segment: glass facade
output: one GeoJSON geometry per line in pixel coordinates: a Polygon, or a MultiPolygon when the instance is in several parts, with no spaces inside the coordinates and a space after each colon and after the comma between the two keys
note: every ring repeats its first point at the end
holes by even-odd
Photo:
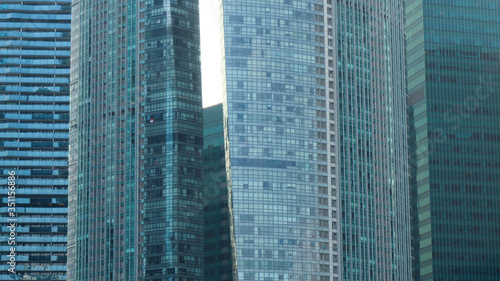
{"type": "Polygon", "coordinates": [[[223,110],[222,103],[208,108],[204,108],[203,112],[204,124],[204,151],[203,149],[204,163],[203,171],[204,183],[203,196],[204,202],[205,248],[205,281],[221,281],[226,280],[230,281],[234,280],[234,242],[232,233],[231,199],[227,189],[227,179],[225,169],[225,156],[224,141],[223,118],[223,110]]]}
{"type": "Polygon", "coordinates": [[[402,1],[241,1],[223,0],[223,17],[225,64],[224,118],[228,190],[232,193],[236,260],[239,280],[410,280],[409,188],[407,162],[407,146],[404,63],[404,25],[402,1]]]}
{"type": "Polygon", "coordinates": [[[239,1],[223,0],[223,9],[226,89],[224,95],[224,118],[228,180],[229,191],[232,192],[234,225],[238,280],[331,280],[329,276],[338,276],[337,267],[336,220],[331,216],[336,210],[335,188],[329,185],[329,145],[327,133],[327,105],[325,71],[325,18],[323,1],[239,1]]]}
{"type": "Polygon", "coordinates": [[[412,181],[412,196],[414,279],[418,281],[430,280],[439,281],[450,280],[473,281],[500,280],[500,190],[498,186],[500,179],[500,86],[500,3],[494,0],[466,1],[406,0],[407,33],[407,55],[409,120],[410,126],[410,158],[412,181]]]}
{"type": "Polygon", "coordinates": [[[68,160],[69,85],[70,29],[70,0],[52,1],[13,1],[5,0],[0,2],[0,182],[1,216],[0,253],[1,257],[0,280],[66,280],[67,212],[68,160]],[[8,181],[9,172],[15,172],[15,193],[9,196],[8,181]],[[8,265],[12,249],[15,248],[15,266],[8,265]],[[10,227],[13,218],[17,224],[13,236],[10,227]],[[16,270],[16,277],[9,271],[12,267],[16,270]]]}
{"type": "Polygon", "coordinates": [[[203,280],[203,230],[202,171],[203,125],[202,121],[198,2],[193,0],[117,1],[84,1],[73,1],[71,91],[70,156],[68,276],[70,280],[193,280],[203,280]]]}
{"type": "Polygon", "coordinates": [[[405,73],[404,31],[403,2],[396,0],[385,1],[338,1],[335,12],[337,37],[336,54],[336,66],[338,105],[338,126],[336,132],[339,136],[339,172],[341,196],[341,205],[343,272],[343,280],[411,280],[410,241],[409,184],[407,158],[407,133],[405,73]]]}

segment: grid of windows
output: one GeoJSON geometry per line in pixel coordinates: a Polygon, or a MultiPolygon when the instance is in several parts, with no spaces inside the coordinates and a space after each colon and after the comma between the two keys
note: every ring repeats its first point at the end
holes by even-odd
{"type": "Polygon", "coordinates": [[[238,280],[331,280],[332,273],[338,274],[335,253],[336,247],[331,238],[337,229],[330,215],[334,208],[330,196],[329,184],[326,92],[324,6],[320,1],[231,1],[223,1],[226,87],[224,102],[224,120],[229,189],[232,193],[234,226],[238,280]]]}
{"type": "Polygon", "coordinates": [[[71,111],[70,122],[69,228],[68,237],[68,280],[117,280],[134,279],[137,269],[136,258],[136,186],[135,145],[136,107],[133,101],[136,97],[135,66],[136,47],[135,22],[136,6],[124,1],[118,1],[111,4],[106,1],[75,1],[72,6],[72,42],[70,100],[71,111]]]}
{"type": "Polygon", "coordinates": [[[175,1],[163,0],[126,1],[83,0],[73,3],[71,96],[70,151],[70,218],[68,275],[71,280],[178,280],[182,278],[194,281],[203,279],[203,230],[201,185],[202,153],[202,117],[200,76],[198,3],[192,0],[175,1]]]}
{"type": "Polygon", "coordinates": [[[16,270],[19,277],[30,280],[49,279],[66,280],[66,258],[68,161],[69,81],[70,30],[69,1],[1,1],[0,6],[0,153],[1,216],[0,220],[2,237],[0,280],[10,280],[14,277],[7,269],[11,245],[6,238],[10,235],[9,220],[7,179],[9,171],[13,171],[17,174],[15,196],[15,212],[17,217],[16,256],[16,270]]]}
{"type": "Polygon", "coordinates": [[[468,280],[473,281],[497,280],[500,275],[500,252],[500,190],[497,185],[500,180],[500,124],[498,120],[500,113],[500,23],[498,19],[500,12],[500,2],[492,0],[472,1],[450,1],[406,0],[408,76],[412,185],[414,278],[418,281],[431,280],[468,280]]]}
{"type": "Polygon", "coordinates": [[[411,274],[408,194],[404,59],[403,3],[395,0],[376,1],[235,1],[223,0],[226,87],[224,95],[224,118],[228,185],[233,197],[234,230],[239,280],[408,280],[411,274]]]}
{"type": "Polygon", "coordinates": [[[204,202],[205,256],[204,260],[205,268],[205,281],[231,281],[235,279],[234,246],[234,237],[231,233],[232,229],[232,211],[231,196],[228,192],[227,187],[227,178],[225,170],[225,156],[224,141],[223,118],[223,110],[222,103],[208,108],[204,108],[203,112],[204,122],[204,162],[203,173],[204,183],[203,196],[204,202]]]}
{"type": "Polygon", "coordinates": [[[404,71],[404,28],[403,9],[401,1],[337,1],[336,9],[337,31],[338,118],[340,183],[341,203],[343,280],[409,280],[411,275],[410,255],[409,206],[406,130],[406,93],[404,71]]]}
{"type": "Polygon", "coordinates": [[[146,106],[141,110],[142,136],[140,143],[142,147],[139,165],[146,168],[140,173],[143,190],[139,196],[142,211],[139,220],[141,224],[141,235],[145,238],[140,240],[142,264],[139,276],[143,276],[144,280],[184,280],[199,281],[203,280],[203,222],[202,165],[203,131],[201,96],[200,51],[198,1],[191,0],[181,1],[144,1],[144,26],[140,26],[140,49],[144,50],[143,61],[140,66],[140,75],[144,80],[140,86],[141,98],[146,106]]]}

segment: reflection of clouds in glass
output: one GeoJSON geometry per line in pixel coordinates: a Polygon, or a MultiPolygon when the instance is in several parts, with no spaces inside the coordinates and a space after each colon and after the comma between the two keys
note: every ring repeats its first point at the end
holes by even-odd
{"type": "Polygon", "coordinates": [[[219,8],[219,0],[200,0],[200,18],[201,40],[202,81],[203,99],[203,106],[206,107],[222,102],[221,71],[220,56],[219,17],[218,12],[219,8]]]}

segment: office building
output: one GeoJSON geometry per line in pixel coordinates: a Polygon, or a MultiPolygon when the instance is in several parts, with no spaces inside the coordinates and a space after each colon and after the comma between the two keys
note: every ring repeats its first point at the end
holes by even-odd
{"type": "Polygon", "coordinates": [[[67,210],[68,154],[70,26],[70,0],[52,1],[7,1],[0,2],[0,127],[1,215],[0,280],[66,280],[67,210]],[[9,190],[8,178],[9,172],[16,173],[12,183],[16,190],[9,190]],[[13,258],[15,263],[9,264],[13,258]],[[16,224],[13,229],[11,223],[16,224]]]}
{"type": "Polygon", "coordinates": [[[225,156],[224,141],[223,118],[223,109],[222,104],[219,104],[203,109],[204,127],[204,148],[203,152],[204,160],[203,173],[204,183],[203,196],[204,200],[205,240],[205,257],[204,261],[205,267],[205,281],[214,281],[233,280],[235,267],[234,262],[234,238],[231,234],[232,230],[232,218],[230,217],[231,199],[230,195],[227,190],[227,178],[225,170],[225,156]]]}
{"type": "Polygon", "coordinates": [[[409,280],[411,276],[407,152],[403,2],[390,0],[378,1],[311,1],[268,1],[258,0],[248,1],[222,0],[225,61],[224,118],[228,193],[232,194],[235,250],[238,280],[329,280],[409,280]]]}
{"type": "Polygon", "coordinates": [[[408,94],[410,138],[410,154],[412,197],[414,280],[419,281],[434,280],[487,281],[500,280],[500,271],[500,155],[500,23],[498,19],[500,12],[500,2],[494,0],[472,1],[436,1],[406,0],[408,94]]]}
{"type": "Polygon", "coordinates": [[[101,1],[79,0],[72,4],[72,40],[69,197],[68,280],[203,280],[203,227],[202,174],[203,125],[202,120],[198,0],[173,1],[167,0],[143,1],[101,1]]]}

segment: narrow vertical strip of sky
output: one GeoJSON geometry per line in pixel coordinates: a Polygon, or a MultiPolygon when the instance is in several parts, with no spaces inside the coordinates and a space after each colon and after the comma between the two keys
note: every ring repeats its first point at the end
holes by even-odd
{"type": "Polygon", "coordinates": [[[219,23],[219,0],[200,0],[200,13],[201,45],[202,78],[203,107],[208,107],[222,102],[221,69],[219,23]]]}

